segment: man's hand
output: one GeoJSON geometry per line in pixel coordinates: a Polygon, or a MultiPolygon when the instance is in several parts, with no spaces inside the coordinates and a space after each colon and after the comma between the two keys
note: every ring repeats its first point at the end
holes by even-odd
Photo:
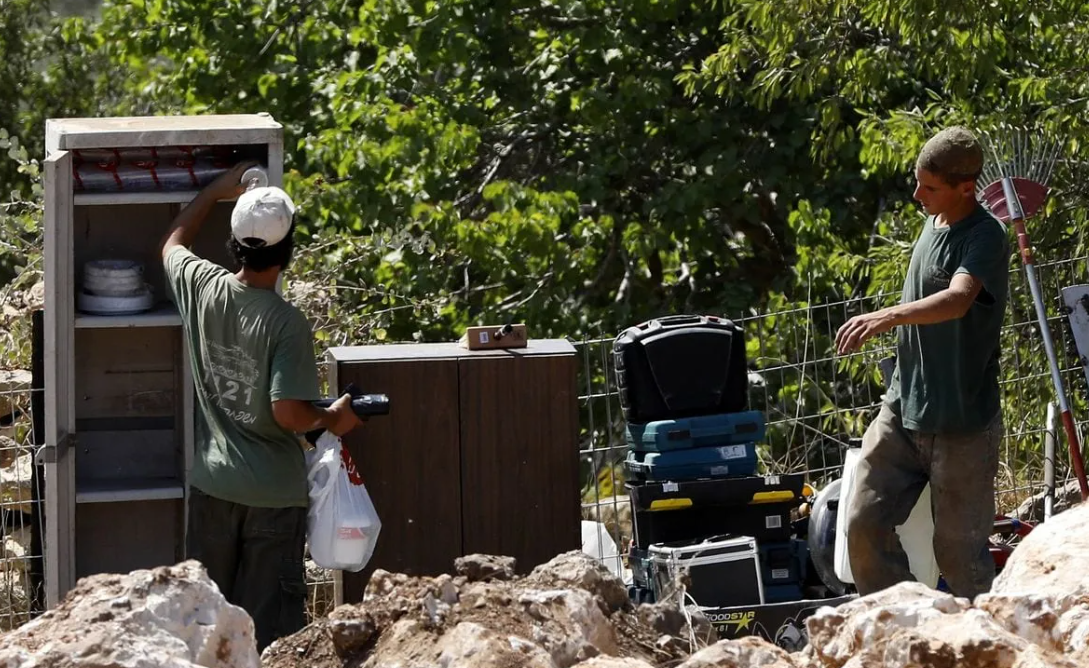
{"type": "Polygon", "coordinates": [[[241,162],[222,174],[200,191],[195,199],[181,210],[164,236],[160,244],[160,254],[164,260],[174,246],[190,247],[212,208],[220,200],[238,197],[245,190],[240,180],[245,170],[260,163],[251,160],[241,162]]]}
{"type": "Polygon", "coordinates": [[[868,340],[877,335],[890,331],[895,324],[893,315],[886,308],[878,311],[853,317],[844,324],[837,332],[835,343],[838,355],[856,351],[868,340]]]}
{"type": "Polygon", "coordinates": [[[305,433],[319,428],[328,430],[338,437],[344,435],[362,424],[351,408],[351,395],[345,394],[337,399],[329,408],[320,408],[308,401],[289,399],[277,400],[272,403],[273,417],[282,428],[297,433],[305,433]]]}
{"type": "Polygon", "coordinates": [[[246,170],[259,164],[257,161],[247,160],[237,164],[216,178],[213,182],[206,186],[204,190],[216,200],[231,199],[240,196],[245,190],[245,185],[240,182],[242,176],[246,170]]]}
{"type": "Polygon", "coordinates": [[[349,394],[345,394],[340,397],[329,407],[328,412],[332,414],[332,421],[327,425],[327,429],[336,436],[340,437],[356,428],[362,425],[362,421],[354,412],[351,407],[352,396],[349,394]]]}

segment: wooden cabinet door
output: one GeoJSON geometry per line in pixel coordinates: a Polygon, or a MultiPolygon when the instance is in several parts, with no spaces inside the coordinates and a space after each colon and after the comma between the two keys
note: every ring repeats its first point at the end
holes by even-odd
{"type": "Polygon", "coordinates": [[[523,573],[565,551],[581,548],[577,434],[578,420],[574,355],[515,355],[459,359],[463,552],[516,556],[518,570],[523,573]]]}
{"type": "Polygon", "coordinates": [[[336,377],[340,389],[351,383],[366,393],[386,393],[391,401],[390,415],[373,418],[346,436],[345,441],[383,523],[375,551],[366,568],[358,573],[342,573],[344,602],[359,602],[371,573],[377,568],[416,575],[435,575],[453,570],[453,562],[462,553],[460,461],[458,423],[458,367],[456,358],[440,359],[395,359],[354,363],[338,363],[336,377]]]}

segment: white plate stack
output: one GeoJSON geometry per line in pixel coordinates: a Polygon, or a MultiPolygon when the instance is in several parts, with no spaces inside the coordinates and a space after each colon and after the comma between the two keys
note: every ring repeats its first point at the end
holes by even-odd
{"type": "Polygon", "coordinates": [[[82,288],[77,297],[77,305],[80,311],[100,315],[122,315],[139,313],[150,309],[153,304],[153,297],[150,287],[144,280],[144,271],[141,263],[129,260],[106,259],[88,261],[84,266],[82,288]]]}

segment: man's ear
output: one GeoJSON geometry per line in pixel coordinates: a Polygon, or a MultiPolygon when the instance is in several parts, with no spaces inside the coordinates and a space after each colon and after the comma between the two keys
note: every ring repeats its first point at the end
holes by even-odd
{"type": "Polygon", "coordinates": [[[970,197],[974,198],[976,187],[976,180],[969,180],[963,182],[958,185],[958,188],[962,196],[966,198],[970,197]]]}

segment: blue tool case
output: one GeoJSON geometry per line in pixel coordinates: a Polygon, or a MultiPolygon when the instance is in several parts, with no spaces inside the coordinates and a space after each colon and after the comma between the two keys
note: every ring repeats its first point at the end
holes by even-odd
{"type": "Polygon", "coordinates": [[[665,452],[703,447],[742,444],[761,441],[765,437],[766,423],[763,413],[759,411],[745,411],[741,412],[656,421],[643,424],[629,422],[626,426],[626,440],[631,449],[644,452],[665,452]]]}
{"type": "Polygon", "coordinates": [[[662,452],[647,452],[629,451],[625,464],[630,479],[639,480],[689,480],[713,478],[750,476],[755,473],[757,462],[755,443],[748,443],[662,452]]]}

